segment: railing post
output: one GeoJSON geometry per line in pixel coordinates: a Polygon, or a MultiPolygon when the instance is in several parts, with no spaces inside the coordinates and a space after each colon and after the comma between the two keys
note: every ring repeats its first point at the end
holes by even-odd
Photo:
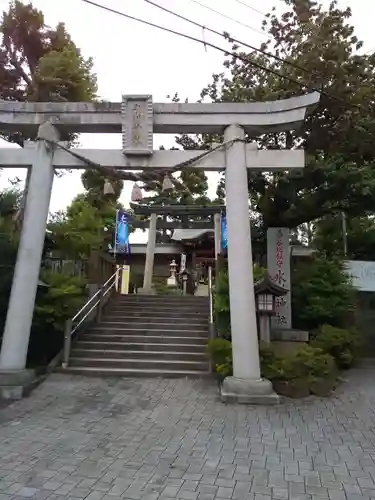
{"type": "Polygon", "coordinates": [[[212,268],[210,265],[208,268],[208,283],[209,305],[209,338],[210,340],[214,339],[216,335],[215,334],[214,314],[213,307],[213,297],[212,276],[212,268]]]}
{"type": "Polygon", "coordinates": [[[69,363],[70,352],[71,348],[71,339],[72,323],[72,319],[68,319],[65,323],[64,336],[64,342],[63,361],[62,366],[63,368],[67,368],[69,363]]]}
{"type": "Polygon", "coordinates": [[[99,296],[99,301],[97,313],[97,322],[101,322],[102,318],[102,313],[104,304],[103,303],[104,292],[104,288],[105,287],[101,286],[99,296]]]}
{"type": "Polygon", "coordinates": [[[119,266],[118,270],[117,271],[117,290],[120,294],[121,293],[121,289],[122,271],[122,266],[119,266]]]}

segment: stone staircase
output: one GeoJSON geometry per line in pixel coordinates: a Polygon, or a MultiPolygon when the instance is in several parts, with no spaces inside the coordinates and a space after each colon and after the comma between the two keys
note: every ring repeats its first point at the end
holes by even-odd
{"type": "Polygon", "coordinates": [[[78,340],[72,347],[68,371],[74,373],[107,376],[191,377],[205,376],[209,374],[209,365],[206,349],[208,338],[208,315],[209,305],[207,297],[175,296],[115,295],[105,309],[101,322],[94,325],[85,333],[81,334],[78,340]]]}

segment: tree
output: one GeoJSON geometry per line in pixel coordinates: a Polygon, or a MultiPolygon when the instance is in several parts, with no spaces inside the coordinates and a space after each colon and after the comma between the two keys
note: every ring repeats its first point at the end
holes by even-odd
{"type": "Polygon", "coordinates": [[[0,191],[0,280],[0,332],[5,320],[6,311],[11,288],[11,285],[16,257],[17,247],[17,237],[12,230],[12,220],[18,210],[20,197],[20,193],[16,186],[0,191]]]}
{"type": "MultiPolygon", "coordinates": [[[[205,172],[199,169],[188,167],[184,167],[182,171],[176,176],[177,182],[174,189],[163,191],[163,179],[143,183],[143,189],[147,192],[155,193],[150,196],[144,197],[139,203],[140,206],[168,206],[172,205],[181,206],[207,206],[213,204],[207,195],[208,184],[205,172]]],[[[180,222],[185,221],[191,222],[195,220],[202,220],[203,216],[184,216],[171,215],[167,216],[158,217],[166,221],[176,221],[180,222]]],[[[158,231],[158,239],[163,239],[168,238],[169,230],[158,231]]]]}
{"type": "Polygon", "coordinates": [[[94,253],[107,252],[109,244],[113,244],[115,228],[116,214],[117,209],[124,210],[122,204],[118,201],[122,188],[122,181],[111,180],[112,192],[106,193],[104,189],[105,177],[94,169],[88,169],[82,175],[82,181],[85,188],[84,192],[77,195],[68,208],[53,215],[48,227],[52,233],[55,247],[64,257],[76,259],[89,259],[94,253]]]}
{"type": "Polygon", "coordinates": [[[77,259],[87,259],[93,251],[99,250],[103,243],[103,236],[104,222],[98,210],[87,202],[83,197],[78,196],[66,210],[58,213],[53,216],[48,228],[52,233],[55,244],[55,248],[66,258],[77,259]]]}
{"type": "Polygon", "coordinates": [[[345,326],[348,316],[354,309],[354,297],[355,291],[351,284],[348,276],[344,269],[342,261],[336,258],[329,259],[325,256],[319,254],[311,259],[297,262],[292,277],[292,301],[293,323],[296,328],[306,329],[310,331],[326,324],[337,327],[345,326]]]}
{"type": "Polygon", "coordinates": [[[109,179],[103,174],[94,169],[87,169],[81,176],[82,183],[86,191],[85,196],[86,200],[93,206],[99,209],[105,209],[109,205],[116,205],[123,189],[123,180],[109,179]],[[105,185],[106,181],[110,183],[113,193],[109,193],[105,192],[105,185]]]}
{"type": "MultiPolygon", "coordinates": [[[[91,101],[96,98],[97,87],[96,78],[92,71],[93,67],[93,62],[91,58],[85,59],[66,30],[64,24],[59,23],[54,30],[46,25],[43,13],[31,4],[25,4],[18,0],[11,1],[8,12],[3,12],[0,28],[0,98],[5,100],[26,101],[91,101]]],[[[17,132],[1,134],[7,139],[22,145],[25,139],[33,139],[34,137],[17,132]]]]}
{"type": "Polygon", "coordinates": [[[278,149],[304,147],[307,153],[307,164],[302,174],[284,172],[271,175],[249,172],[249,187],[253,210],[261,214],[264,227],[275,226],[296,227],[303,223],[313,221],[335,211],[343,210],[352,217],[375,211],[375,184],[373,139],[375,130],[374,110],[375,96],[375,54],[359,55],[358,51],[362,46],[349,22],[351,15],[350,9],[340,9],[336,0],[332,1],[326,10],[320,2],[310,0],[284,0],[286,10],[282,15],[269,14],[264,22],[264,29],[272,36],[272,40],[262,44],[261,49],[266,52],[273,52],[279,59],[271,58],[254,50],[249,52],[241,51],[237,44],[232,49],[248,63],[233,57],[228,58],[223,65],[230,71],[229,77],[224,73],[214,75],[212,83],[202,92],[202,98],[209,98],[215,102],[227,101],[238,102],[266,101],[287,98],[317,89],[324,90],[318,107],[307,119],[301,130],[275,134],[265,134],[258,140],[261,148],[278,149]],[[282,75],[297,82],[286,81],[282,75]]]}
{"type": "MultiPolygon", "coordinates": [[[[33,7],[32,3],[25,4],[18,0],[14,0],[10,4],[8,11],[3,13],[0,25],[0,98],[6,100],[23,101],[58,101],[66,102],[91,101],[95,99],[97,90],[96,75],[92,73],[93,63],[91,58],[85,59],[66,30],[64,24],[60,23],[53,29],[46,25],[43,13],[39,10],[33,7]]],[[[15,132],[0,131],[0,137],[23,146],[25,139],[35,139],[35,133],[15,132]]],[[[24,193],[17,219],[18,225],[22,224],[23,214],[30,176],[27,175],[24,193]]],[[[77,135],[68,133],[61,136],[62,140],[74,141],[77,135]]]]}
{"type": "MultiPolygon", "coordinates": [[[[371,261],[375,260],[375,219],[366,215],[361,217],[347,218],[346,225],[346,236],[348,252],[346,258],[354,260],[367,260],[371,261]]],[[[342,220],[342,213],[335,213],[326,216],[315,223],[313,242],[314,247],[332,257],[337,256],[343,257],[344,253],[344,238],[342,220]]]]}

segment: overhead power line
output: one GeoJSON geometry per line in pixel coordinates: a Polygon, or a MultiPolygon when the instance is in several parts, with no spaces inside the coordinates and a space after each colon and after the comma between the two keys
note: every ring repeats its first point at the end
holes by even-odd
{"type": "MultiPolygon", "coordinates": [[[[81,1],[125,18],[136,21],[141,23],[190,40],[215,49],[223,53],[228,56],[229,55],[247,64],[251,65],[280,78],[299,86],[301,90],[306,85],[287,75],[284,75],[272,69],[266,67],[251,60],[232,51],[225,49],[210,42],[167,28],[122,12],[97,3],[92,0],[81,0],[81,1]]],[[[329,98],[346,105],[346,106],[360,108],[360,106],[355,104],[350,103],[336,96],[332,95],[321,89],[311,87],[310,90],[315,91],[329,98]]]]}
{"type": "Polygon", "coordinates": [[[191,0],[191,1],[200,6],[210,11],[242,26],[251,30],[268,38],[270,38],[270,36],[266,33],[238,20],[224,13],[202,3],[198,0],[191,0]]]}
{"type": "Polygon", "coordinates": [[[267,14],[248,4],[240,0],[236,0],[236,2],[261,15],[265,17],[266,17],[267,14]]]}
{"type": "Polygon", "coordinates": [[[224,38],[227,40],[239,45],[246,47],[255,51],[261,54],[274,59],[282,63],[299,70],[310,76],[316,76],[305,68],[291,61],[282,58],[270,52],[265,51],[245,42],[232,37],[230,34],[223,33],[216,30],[206,25],[203,25],[197,22],[178,13],[158,4],[151,0],[144,0],[145,2],[170,14],[195,26],[224,38]]]}

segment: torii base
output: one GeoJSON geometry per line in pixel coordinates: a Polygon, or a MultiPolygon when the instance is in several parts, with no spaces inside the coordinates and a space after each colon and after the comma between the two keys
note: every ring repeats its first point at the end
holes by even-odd
{"type": "Polygon", "coordinates": [[[0,370],[0,400],[18,400],[29,394],[39,382],[34,371],[35,370],[0,370]]]}
{"type": "Polygon", "coordinates": [[[271,382],[265,379],[256,380],[242,379],[234,377],[228,377],[224,379],[221,390],[221,400],[225,403],[234,403],[252,405],[272,405],[279,404],[280,398],[273,390],[271,382]]]}

